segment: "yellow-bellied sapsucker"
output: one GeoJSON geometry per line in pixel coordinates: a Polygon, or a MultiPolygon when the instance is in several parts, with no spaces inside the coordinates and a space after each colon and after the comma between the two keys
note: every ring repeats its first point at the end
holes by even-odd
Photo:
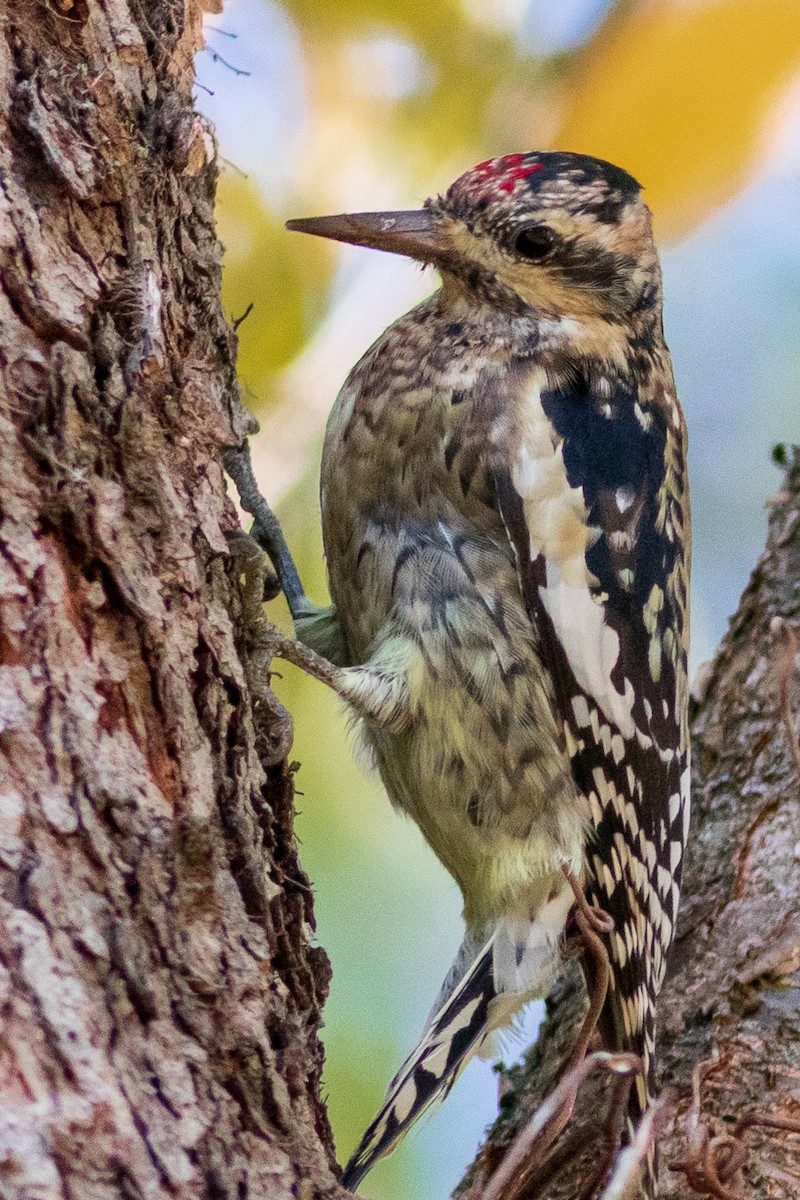
{"type": "Polygon", "coordinates": [[[322,513],[332,606],[321,610],[294,596],[297,637],[335,663],[323,676],[355,707],[392,803],[412,816],[463,892],[466,937],[417,1047],[403,1066],[344,1174],[352,1187],[432,1101],[445,1094],[467,1060],[528,999],[546,994],[555,973],[573,897],[563,867],[581,879],[590,898],[615,919],[608,947],[613,971],[603,1026],[611,1048],[632,1050],[645,1060],[634,1103],[643,1110],[652,1084],[655,1004],[675,926],[689,809],[687,678],[689,527],[685,429],[662,331],[660,270],[640,186],[625,171],[593,158],[565,153],[526,153],[489,160],[469,171],[419,211],[347,215],[290,222],[290,228],[409,256],[438,268],[443,287],[387,330],[350,373],[329,419],[322,466],[322,513]]]}

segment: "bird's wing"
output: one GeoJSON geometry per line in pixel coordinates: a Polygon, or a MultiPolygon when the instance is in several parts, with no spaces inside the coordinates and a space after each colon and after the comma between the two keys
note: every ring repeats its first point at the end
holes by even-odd
{"type": "Polygon", "coordinates": [[[543,662],[551,676],[574,778],[590,804],[593,829],[587,849],[588,894],[613,916],[611,1014],[617,1043],[652,1058],[654,999],[663,978],[665,955],[673,935],[688,814],[685,631],[687,617],[688,521],[683,423],[676,399],[667,390],[671,380],[654,378],[646,389],[601,377],[570,378],[555,386],[538,370],[529,377],[522,392],[517,428],[507,433],[493,470],[496,499],[514,549],[526,607],[539,635],[543,662]]]}
{"type": "Polygon", "coordinates": [[[390,1152],[427,1108],[436,1101],[444,1099],[490,1028],[490,1007],[496,995],[493,973],[493,943],[491,939],[478,954],[453,991],[432,1016],[419,1043],[392,1080],[381,1109],[366,1131],[352,1155],[342,1176],[342,1184],[353,1191],[378,1158],[390,1152]]]}

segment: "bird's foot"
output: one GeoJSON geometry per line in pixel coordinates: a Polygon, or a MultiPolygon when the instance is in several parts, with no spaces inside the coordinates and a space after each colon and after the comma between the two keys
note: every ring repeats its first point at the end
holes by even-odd
{"type": "Polygon", "coordinates": [[[369,663],[353,667],[339,667],[310,648],[271,626],[265,634],[265,651],[272,657],[278,657],[290,662],[328,687],[353,708],[358,715],[376,726],[398,732],[406,728],[410,719],[408,690],[405,676],[373,668],[369,663]]]}
{"type": "Polygon", "coordinates": [[[307,600],[294,561],[286,543],[279,521],[258,488],[253,471],[250,455],[249,443],[245,441],[240,447],[226,450],[223,456],[223,466],[237,488],[242,508],[254,517],[250,536],[269,557],[274,568],[274,572],[268,570],[265,563],[263,570],[262,592],[259,602],[276,597],[279,589],[283,591],[293,617],[304,610],[307,600]]]}
{"type": "MultiPolygon", "coordinates": [[[[535,1177],[537,1189],[547,1175],[558,1169],[559,1152],[552,1153],[554,1144],[566,1127],[574,1109],[578,1093],[591,1074],[599,1070],[615,1075],[615,1083],[608,1123],[617,1127],[621,1093],[626,1097],[633,1077],[642,1067],[637,1056],[623,1053],[615,1054],[605,1051],[596,1051],[587,1055],[568,1069],[554,1090],[545,1099],[518,1132],[499,1164],[488,1179],[479,1169],[466,1196],[466,1200],[521,1200],[522,1196],[532,1194],[531,1186],[535,1177]]],[[[635,1165],[637,1169],[644,1154],[643,1150],[635,1165]]]]}
{"type": "Polygon", "coordinates": [[[281,590],[280,582],[261,546],[253,536],[241,530],[238,530],[228,536],[228,545],[239,577],[243,614],[248,626],[257,627],[268,623],[262,608],[263,603],[277,597],[281,590]]]}
{"type": "Polygon", "coordinates": [[[271,661],[277,657],[291,662],[307,673],[335,690],[340,692],[342,671],[320,655],[284,633],[267,618],[262,607],[266,595],[275,594],[272,587],[278,582],[260,545],[253,536],[241,531],[230,536],[229,543],[239,576],[244,620],[249,633],[252,654],[257,658],[261,676],[269,677],[271,661]]]}
{"type": "Polygon", "coordinates": [[[291,747],[293,736],[292,720],[271,689],[271,662],[276,653],[272,648],[274,641],[285,636],[267,620],[263,607],[264,594],[274,576],[260,547],[253,538],[241,531],[229,537],[229,545],[241,588],[242,622],[246,647],[244,658],[248,684],[254,700],[253,707],[254,719],[259,732],[259,754],[265,765],[271,765],[285,758],[291,747]]]}

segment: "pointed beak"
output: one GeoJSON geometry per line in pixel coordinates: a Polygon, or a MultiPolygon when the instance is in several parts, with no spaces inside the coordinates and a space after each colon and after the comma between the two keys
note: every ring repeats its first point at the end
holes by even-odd
{"type": "Polygon", "coordinates": [[[434,208],[413,211],[343,214],[339,215],[291,220],[286,223],[286,229],[407,256],[422,262],[436,262],[441,252],[436,234],[437,216],[434,208]]]}

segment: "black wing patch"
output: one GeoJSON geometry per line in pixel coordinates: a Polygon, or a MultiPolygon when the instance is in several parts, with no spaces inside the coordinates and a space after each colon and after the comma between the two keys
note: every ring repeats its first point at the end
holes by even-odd
{"type": "Polygon", "coordinates": [[[569,589],[547,593],[560,568],[543,553],[532,555],[532,546],[551,545],[534,523],[553,519],[553,506],[537,509],[515,485],[515,462],[495,472],[496,499],[515,550],[526,607],[540,635],[543,661],[551,674],[575,781],[590,803],[595,831],[587,848],[588,892],[616,920],[611,942],[613,989],[609,1007],[615,1043],[642,1053],[650,1069],[654,1042],[653,1009],[674,929],[684,842],[687,783],[685,704],[685,659],[682,632],[686,603],[683,532],[683,465],[682,423],[672,422],[669,403],[644,403],[634,386],[605,380],[574,382],[530,395],[527,403],[540,405],[550,424],[554,454],[563,458],[563,489],[581,489],[586,516],[585,562],[591,599],[601,609],[603,626],[616,634],[619,650],[607,676],[618,701],[627,696],[632,724],[616,720],[607,696],[586,686],[588,656],[604,653],[591,628],[557,607],[571,604],[569,589]]]}
{"type": "Polygon", "coordinates": [[[641,406],[637,388],[603,380],[602,391],[599,383],[541,392],[541,404],[561,444],[566,477],[571,487],[582,489],[590,523],[600,534],[586,554],[587,567],[597,581],[595,596],[602,599],[607,621],[620,636],[621,652],[611,679],[622,692],[626,676],[635,686],[634,720],[657,736],[660,729],[670,743],[675,715],[664,716],[663,703],[675,690],[675,657],[661,645],[667,629],[673,637],[676,613],[659,597],[675,574],[683,553],[683,522],[674,523],[674,497],[670,496],[667,479],[668,441],[676,435],[668,426],[669,412],[659,405],[641,406]]]}

